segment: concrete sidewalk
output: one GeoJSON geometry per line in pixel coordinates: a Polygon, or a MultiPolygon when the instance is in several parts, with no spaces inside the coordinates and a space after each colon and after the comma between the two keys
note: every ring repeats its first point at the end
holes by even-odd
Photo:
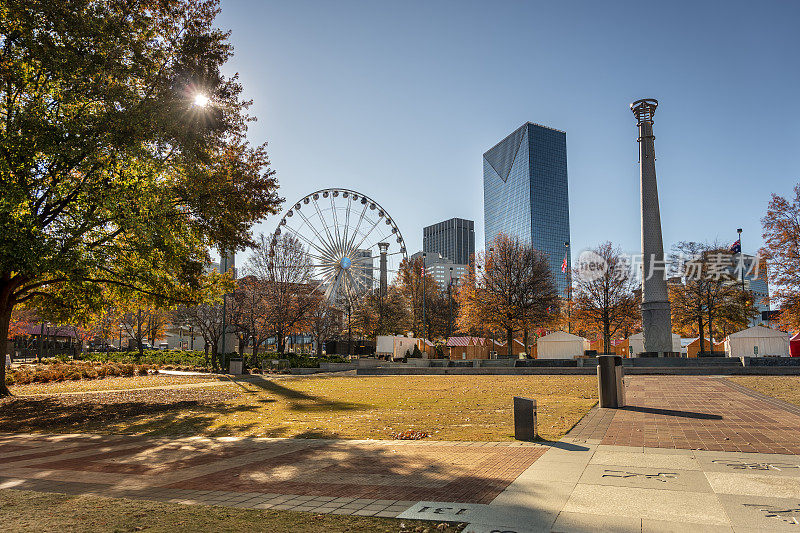
{"type": "Polygon", "coordinates": [[[696,532],[800,531],[800,460],[798,456],[611,446],[595,444],[573,444],[565,440],[559,447],[550,449],[488,505],[450,504],[443,502],[420,502],[401,514],[401,518],[462,521],[470,523],[466,531],[473,533],[506,532],[696,532]]]}

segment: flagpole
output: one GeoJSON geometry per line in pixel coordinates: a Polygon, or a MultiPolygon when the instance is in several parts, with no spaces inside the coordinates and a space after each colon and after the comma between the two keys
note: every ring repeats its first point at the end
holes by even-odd
{"type": "Polygon", "coordinates": [[[564,243],[566,251],[564,260],[566,267],[566,272],[568,287],[567,286],[568,304],[568,333],[572,334],[571,333],[571,298],[572,294],[571,273],[571,266],[568,261],[569,253],[569,242],[565,241],[564,243]]]}
{"type": "MultiPolygon", "coordinates": [[[[742,228],[738,228],[737,230],[739,246],[740,261],[741,279],[741,284],[743,299],[744,304],[745,290],[744,267],[743,250],[741,237],[742,233],[742,228]]],[[[745,330],[749,324],[749,322],[747,319],[747,310],[745,305],[744,310],[745,326],[745,330]]]]}

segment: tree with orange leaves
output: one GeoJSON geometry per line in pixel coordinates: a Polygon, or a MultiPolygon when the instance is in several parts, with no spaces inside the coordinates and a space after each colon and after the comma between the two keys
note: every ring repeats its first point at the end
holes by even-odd
{"type": "Polygon", "coordinates": [[[786,198],[772,193],[766,216],[762,218],[763,236],[766,245],[760,252],[768,261],[768,272],[771,289],[771,299],[781,307],[780,322],[787,329],[796,330],[800,329],[800,183],[794,187],[794,197],[786,198]]]}
{"type": "Polygon", "coordinates": [[[527,333],[538,327],[546,327],[559,320],[560,299],[547,256],[528,244],[501,234],[495,239],[492,253],[483,256],[483,265],[472,265],[477,272],[470,272],[458,291],[459,313],[458,326],[467,330],[481,326],[505,332],[509,356],[513,356],[513,338],[516,331],[522,332],[527,347],[527,333]]]}

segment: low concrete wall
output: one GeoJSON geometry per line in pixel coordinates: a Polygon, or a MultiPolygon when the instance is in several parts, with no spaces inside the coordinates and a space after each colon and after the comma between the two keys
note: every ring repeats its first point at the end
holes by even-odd
{"type": "Polygon", "coordinates": [[[800,367],[800,357],[744,357],[744,365],[754,367],[800,367]]]}
{"type": "MultiPolygon", "coordinates": [[[[357,370],[358,376],[427,375],[596,375],[596,366],[590,367],[515,367],[501,368],[469,367],[409,368],[389,367],[362,369],[357,370]]],[[[625,375],[676,375],[697,376],[758,375],[800,375],[800,366],[754,367],[730,366],[714,366],[704,367],[700,366],[672,367],[665,366],[661,367],[625,367],[625,375]]]]}
{"type": "Polygon", "coordinates": [[[290,368],[289,370],[290,374],[295,375],[308,375],[322,372],[320,368],[290,368]]]}
{"type": "Polygon", "coordinates": [[[354,363],[337,363],[321,362],[320,365],[319,370],[324,371],[343,371],[354,370],[358,368],[358,365],[354,363]]]}

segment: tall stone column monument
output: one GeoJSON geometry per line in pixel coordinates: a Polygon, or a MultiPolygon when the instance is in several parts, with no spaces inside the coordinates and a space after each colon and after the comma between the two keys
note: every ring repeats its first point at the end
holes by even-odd
{"type": "Polygon", "coordinates": [[[641,227],[642,273],[642,296],[641,311],[645,353],[650,356],[673,356],[670,307],[664,270],[665,266],[656,175],[653,127],[653,118],[658,102],[654,99],[641,99],[632,103],[630,107],[638,122],[640,158],[641,227]]]}

